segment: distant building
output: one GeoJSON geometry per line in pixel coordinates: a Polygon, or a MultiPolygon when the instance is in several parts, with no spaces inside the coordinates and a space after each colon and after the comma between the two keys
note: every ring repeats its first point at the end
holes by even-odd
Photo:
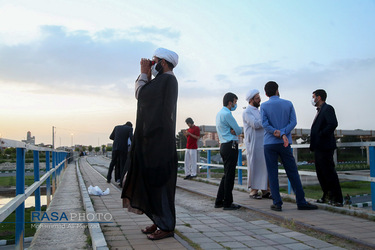
{"type": "MultiPolygon", "coordinates": [[[[201,135],[203,135],[202,140],[204,146],[209,147],[217,147],[219,144],[219,139],[218,134],[216,130],[216,126],[208,125],[201,125],[200,127],[201,135]]],[[[239,143],[241,144],[243,141],[243,136],[239,136],[239,143]]]]}
{"type": "Polygon", "coordinates": [[[26,142],[24,143],[35,145],[35,136],[31,136],[31,132],[29,130],[27,133],[27,138],[26,140],[22,140],[22,142],[26,142]]]}

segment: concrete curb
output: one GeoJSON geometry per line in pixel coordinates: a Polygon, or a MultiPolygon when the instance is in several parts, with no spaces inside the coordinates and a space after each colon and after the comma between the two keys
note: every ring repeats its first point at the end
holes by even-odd
{"type": "MultiPolygon", "coordinates": [[[[372,205],[372,201],[368,201],[370,202],[361,202],[353,203],[352,206],[355,207],[361,208],[366,207],[371,207],[372,205]]],[[[371,196],[370,194],[364,194],[360,195],[350,196],[351,199],[354,198],[368,196],[372,197],[371,196]]]]}
{"type": "MultiPolygon", "coordinates": [[[[90,228],[89,226],[89,228],[92,244],[93,249],[104,250],[108,250],[107,244],[103,233],[99,224],[100,223],[92,223],[90,228]]],[[[86,186],[82,177],[79,167],[78,161],[76,161],[76,165],[77,175],[83,203],[86,213],[90,213],[95,214],[95,211],[87,190],[86,186]]]]}
{"type": "MultiPolygon", "coordinates": [[[[34,237],[25,237],[24,239],[24,243],[28,243],[32,242],[33,238],[34,237]]],[[[4,246],[8,245],[8,241],[6,240],[0,240],[0,246],[4,246]]]]}

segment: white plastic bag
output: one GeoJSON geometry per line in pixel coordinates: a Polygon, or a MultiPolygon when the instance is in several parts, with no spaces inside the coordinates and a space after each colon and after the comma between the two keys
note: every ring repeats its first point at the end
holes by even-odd
{"type": "Polygon", "coordinates": [[[110,192],[109,188],[107,188],[104,192],[97,186],[94,187],[90,185],[88,188],[88,193],[91,195],[96,195],[100,196],[104,195],[108,195],[110,192]]]}

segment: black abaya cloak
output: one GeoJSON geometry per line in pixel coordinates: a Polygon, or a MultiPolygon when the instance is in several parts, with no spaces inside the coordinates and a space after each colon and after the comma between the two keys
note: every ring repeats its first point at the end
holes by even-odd
{"type": "Polygon", "coordinates": [[[178,86],[176,77],[172,74],[165,73],[158,76],[143,86],[140,91],[138,97],[136,129],[135,130],[132,144],[129,170],[123,187],[122,196],[124,203],[130,204],[131,207],[143,211],[162,231],[173,231],[175,227],[175,194],[177,175],[177,157],[175,135],[178,86]]]}

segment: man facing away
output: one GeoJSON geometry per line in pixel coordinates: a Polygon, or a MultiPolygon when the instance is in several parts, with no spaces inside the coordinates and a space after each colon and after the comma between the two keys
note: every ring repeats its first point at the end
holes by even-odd
{"type": "Polygon", "coordinates": [[[297,167],[290,145],[292,141],[291,132],[297,124],[295,111],[293,105],[290,101],[279,98],[278,84],[272,80],[266,83],[265,88],[264,88],[269,100],[262,104],[261,108],[262,124],[265,131],[264,136],[264,152],[268,174],[271,192],[273,199],[273,205],[271,205],[271,210],[278,211],[282,211],[282,205],[283,203],[279,191],[278,168],[278,157],[280,157],[289,180],[295,193],[297,206],[299,210],[308,210],[317,209],[318,207],[307,202],[306,203],[305,197],[297,167]]]}
{"type": "Polygon", "coordinates": [[[248,188],[251,188],[250,194],[250,198],[257,199],[266,198],[270,198],[272,197],[267,187],[268,185],[268,177],[266,164],[264,156],[264,149],[263,145],[264,141],[264,131],[259,109],[261,100],[258,89],[252,89],[247,92],[246,96],[246,100],[249,104],[243,112],[243,123],[245,139],[247,162],[247,178],[248,188]],[[260,189],[263,195],[257,194],[260,189]]]}
{"type": "Polygon", "coordinates": [[[120,182],[121,176],[123,172],[127,158],[128,148],[128,139],[132,140],[132,135],[133,131],[132,127],[132,123],[128,121],[126,124],[122,125],[115,126],[109,138],[112,140],[114,140],[112,150],[112,159],[108,171],[107,178],[107,182],[110,183],[114,166],[116,165],[115,172],[115,178],[116,182],[120,182]]]}
{"type": "Polygon", "coordinates": [[[334,108],[325,102],[327,95],[326,91],[322,89],[318,89],[312,93],[312,102],[313,106],[317,107],[317,113],[311,127],[310,142],[310,150],[314,152],[317,177],[323,192],[322,198],[317,200],[318,203],[324,203],[329,201],[334,206],[343,207],[343,197],[338,177],[335,168],[335,164],[333,158],[334,151],[337,147],[336,144],[336,140],[334,136],[334,132],[338,124],[334,108]]]}
{"type": "Polygon", "coordinates": [[[238,97],[234,94],[229,92],[224,95],[223,102],[223,108],[218,113],[216,117],[216,128],[219,138],[220,144],[220,154],[224,163],[224,174],[220,183],[215,202],[215,208],[219,208],[223,207],[224,210],[235,210],[240,208],[240,206],[233,204],[233,197],[232,192],[234,184],[235,172],[238,156],[238,135],[242,134],[242,129],[238,125],[231,112],[236,109],[238,97]]]}
{"type": "Polygon", "coordinates": [[[200,136],[200,128],[194,125],[194,121],[190,117],[185,120],[185,121],[189,128],[189,129],[184,131],[184,135],[187,137],[187,141],[184,162],[185,160],[185,178],[183,179],[188,179],[195,178],[197,174],[197,142],[200,136]]]}

